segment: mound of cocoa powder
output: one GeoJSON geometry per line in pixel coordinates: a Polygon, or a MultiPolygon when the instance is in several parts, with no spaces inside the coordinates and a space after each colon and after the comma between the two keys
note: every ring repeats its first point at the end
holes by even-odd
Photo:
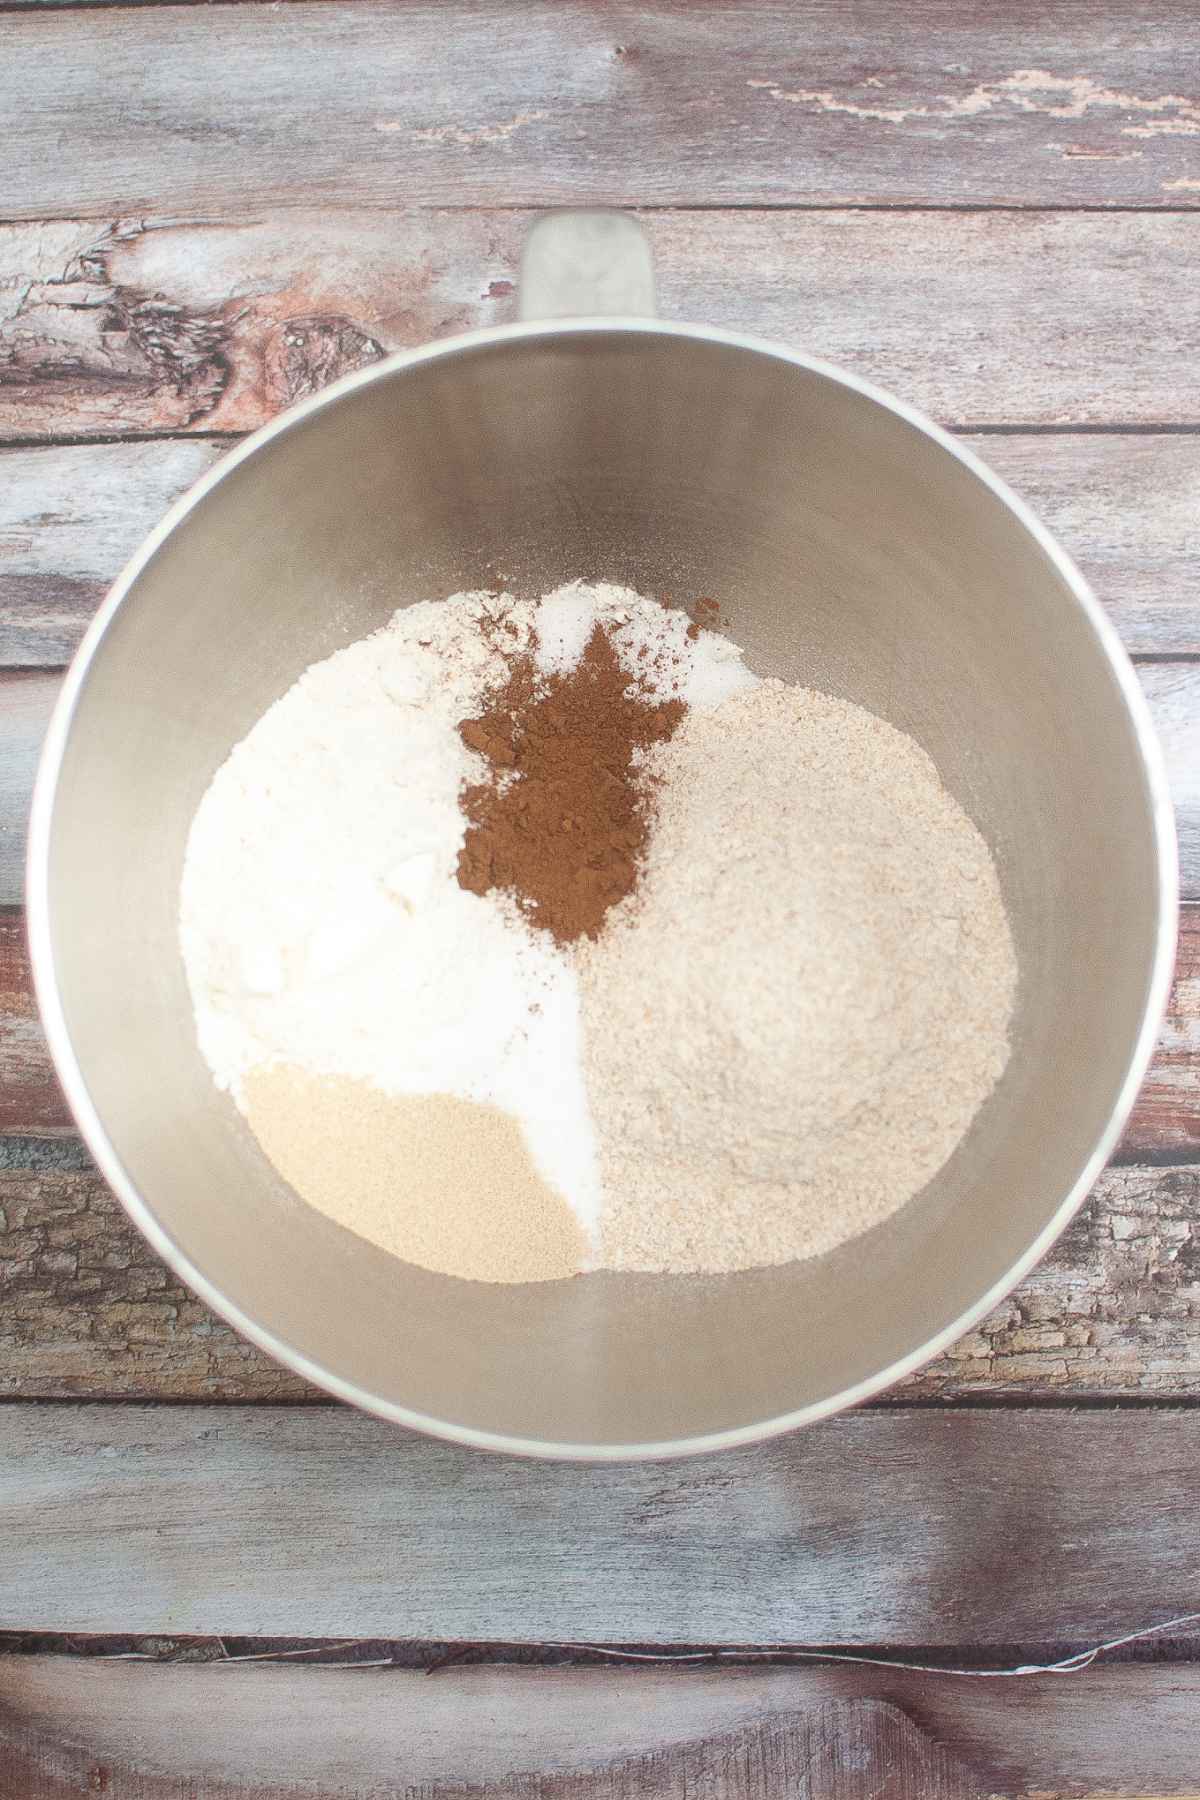
{"type": "Polygon", "coordinates": [[[485,711],[458,726],[463,742],[491,764],[488,781],[465,788],[460,803],[468,824],[456,871],[460,886],[481,895],[494,890],[513,894],[532,923],[549,931],[559,943],[598,936],[607,912],[633,889],[650,828],[646,796],[634,765],[635,750],[670,738],[687,710],[682,700],[658,702],[636,693],[605,630],[597,624],[577,665],[567,673],[541,676],[530,654],[513,657],[507,683],[493,695],[485,711]]]}

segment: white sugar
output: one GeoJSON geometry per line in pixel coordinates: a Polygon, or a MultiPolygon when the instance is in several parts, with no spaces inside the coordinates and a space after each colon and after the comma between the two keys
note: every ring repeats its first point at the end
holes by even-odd
{"type": "Polygon", "coordinates": [[[622,666],[649,696],[661,700],[679,698],[691,707],[710,711],[735,692],[757,685],[757,678],[745,667],[739,647],[712,630],[697,630],[683,610],[669,608],[616,584],[588,584],[577,581],[562,586],[541,600],[533,623],[538,637],[537,666],[545,673],[563,673],[577,664],[595,627],[599,624],[610,638],[622,666]]]}

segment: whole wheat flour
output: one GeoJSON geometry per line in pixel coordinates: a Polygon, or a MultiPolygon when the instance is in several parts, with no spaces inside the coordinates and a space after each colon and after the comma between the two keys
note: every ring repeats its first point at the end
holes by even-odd
{"type": "Polygon", "coordinates": [[[916,1193],[947,1160],[1004,1069],[1017,966],[989,850],[916,742],[857,706],[771,680],[685,718],[672,738],[645,751],[645,770],[657,783],[657,813],[639,888],[612,913],[601,939],[581,946],[582,1049],[602,1174],[602,1265],[635,1270],[720,1271],[820,1254],[883,1219],[916,1193]]]}

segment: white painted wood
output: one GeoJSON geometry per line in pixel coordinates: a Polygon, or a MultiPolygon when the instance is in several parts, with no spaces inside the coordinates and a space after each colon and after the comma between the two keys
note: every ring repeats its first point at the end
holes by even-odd
{"type": "Polygon", "coordinates": [[[1193,1474],[1200,1451],[1200,1416],[1192,1411],[863,1411],[749,1451],[691,1462],[594,1468],[514,1461],[419,1440],[344,1409],[47,1406],[0,1407],[0,1508],[5,1622],[12,1627],[64,1631],[649,1643],[999,1644],[1086,1641],[1184,1610],[1194,1601],[1200,1542],[1193,1474]]]}
{"type": "Polygon", "coordinates": [[[551,1794],[566,1794],[565,1778],[595,1776],[597,1797],[639,1793],[620,1765],[653,1752],[677,1755],[686,1774],[689,1748],[712,1738],[786,1724],[837,1702],[882,1701],[901,1709],[987,1781],[986,1792],[1178,1794],[1193,1790],[1200,1761],[1200,1678],[1194,1665],[1095,1668],[1078,1676],[994,1682],[831,1665],[772,1668],[451,1668],[431,1676],[397,1670],[323,1670],[291,1665],[160,1666],[65,1657],[0,1658],[0,1743],[18,1744],[85,1776],[89,1762],[120,1775],[169,1776],[206,1784],[227,1782],[257,1793],[394,1793],[540,1777],[551,1794]]]}
{"type": "Polygon", "coordinates": [[[1034,31],[1025,0],[996,0],[991,6],[879,0],[869,8],[615,0],[599,8],[576,0],[485,0],[458,6],[340,3],[303,6],[111,7],[90,12],[86,31],[66,12],[14,13],[4,22],[6,77],[23,102],[17,152],[0,167],[0,216],[141,213],[149,206],[202,213],[323,198],[341,204],[722,203],[898,202],[1187,205],[1191,199],[1199,118],[1188,0],[1154,0],[1131,17],[1118,0],[1055,10],[1052,25],[1034,31]]]}

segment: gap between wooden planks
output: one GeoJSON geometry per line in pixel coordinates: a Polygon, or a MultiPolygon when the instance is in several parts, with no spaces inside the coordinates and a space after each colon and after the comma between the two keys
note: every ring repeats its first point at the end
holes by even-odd
{"type": "Polygon", "coordinates": [[[934,202],[1169,206],[1194,202],[1194,137],[1200,118],[1190,55],[1195,14],[1186,0],[1159,0],[1134,31],[1119,0],[1055,10],[1052,27],[1033,33],[1024,0],[1001,0],[987,8],[913,6],[909,0],[882,0],[869,8],[617,0],[600,8],[580,0],[488,0],[457,6],[340,3],[301,6],[119,7],[73,12],[10,13],[5,23],[5,77],[21,106],[13,153],[0,171],[0,217],[54,216],[66,210],[134,215],[150,205],[211,215],[232,207],[324,200],[340,205],[581,203],[934,202]]]}
{"type": "Polygon", "coordinates": [[[156,1666],[67,1657],[0,1657],[0,1790],[26,1800],[62,1800],[97,1787],[103,1770],[118,1800],[192,1800],[200,1784],[206,1800],[343,1799],[348,1790],[440,1800],[470,1783],[481,1800],[663,1800],[694,1793],[716,1800],[841,1800],[868,1792],[894,1800],[975,1800],[984,1794],[1193,1796],[1200,1759],[1200,1672],[1194,1664],[1095,1668],[1080,1677],[1002,1682],[830,1666],[778,1669],[449,1669],[431,1676],[400,1671],[325,1671],[294,1666],[156,1666]],[[917,1743],[855,1739],[850,1711],[882,1711],[904,1722],[917,1743]],[[821,1731],[844,1746],[840,1771],[821,1756],[821,1731]],[[897,1760],[909,1755],[910,1786],[897,1786],[897,1760]]]}

